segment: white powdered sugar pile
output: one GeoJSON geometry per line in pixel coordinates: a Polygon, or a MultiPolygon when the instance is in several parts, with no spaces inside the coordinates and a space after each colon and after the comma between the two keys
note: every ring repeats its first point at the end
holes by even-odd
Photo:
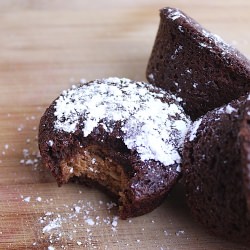
{"type": "Polygon", "coordinates": [[[100,123],[107,132],[112,132],[116,122],[121,121],[122,126],[121,129],[124,135],[124,142],[129,149],[136,150],[140,156],[142,160],[154,160],[159,161],[165,165],[169,165],[180,161],[180,156],[178,151],[182,146],[186,132],[191,122],[189,118],[184,114],[183,109],[179,106],[175,97],[149,84],[141,82],[134,82],[125,78],[120,79],[115,77],[111,78],[98,80],[64,91],[61,96],[57,99],[55,106],[55,112],[56,120],[54,126],[56,130],[68,132],[68,133],[75,132],[79,124],[79,120],[83,117],[82,128],[85,137],[89,135],[100,123]],[[168,102],[161,101],[163,97],[168,98],[168,102]]]}

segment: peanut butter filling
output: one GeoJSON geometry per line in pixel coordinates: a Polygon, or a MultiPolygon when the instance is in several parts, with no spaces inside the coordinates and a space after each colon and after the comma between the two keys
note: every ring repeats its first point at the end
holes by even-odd
{"type": "Polygon", "coordinates": [[[124,170],[123,166],[116,162],[108,156],[108,152],[98,146],[89,146],[83,151],[74,156],[70,161],[61,161],[61,168],[63,178],[66,183],[71,177],[82,177],[97,182],[101,185],[105,187],[111,192],[117,196],[119,196],[124,200],[124,191],[127,187],[128,183],[128,178],[124,170]]]}

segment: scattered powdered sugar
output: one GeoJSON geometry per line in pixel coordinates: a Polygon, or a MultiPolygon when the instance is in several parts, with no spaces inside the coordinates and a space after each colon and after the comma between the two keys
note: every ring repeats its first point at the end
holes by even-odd
{"type": "Polygon", "coordinates": [[[177,9],[167,8],[163,8],[166,9],[168,12],[168,17],[172,19],[173,20],[175,20],[181,17],[182,17],[186,18],[185,17],[182,12],[181,12],[177,9]]]}
{"type": "Polygon", "coordinates": [[[48,143],[49,146],[52,147],[54,143],[53,140],[49,140],[48,143]]]}
{"type": "Polygon", "coordinates": [[[82,244],[82,242],[80,241],[78,241],[76,242],[78,246],[81,246],[82,244]]]}
{"type": "MultiPolygon", "coordinates": [[[[162,220],[157,215],[134,218],[127,220],[120,220],[117,215],[117,204],[111,201],[109,203],[104,196],[102,201],[98,199],[91,201],[82,199],[76,200],[73,203],[69,202],[60,204],[60,199],[56,198],[50,198],[46,195],[45,197],[41,197],[41,202],[37,203],[37,198],[33,196],[29,204],[24,205],[28,207],[36,207],[37,217],[32,220],[30,226],[36,231],[34,240],[32,244],[33,248],[26,244],[26,248],[33,249],[111,249],[112,247],[116,249],[126,249],[129,245],[132,250],[136,243],[136,247],[144,247],[146,237],[152,233],[152,230],[155,230],[154,239],[154,243],[149,243],[152,249],[159,249],[159,239],[164,240],[165,237],[176,237],[184,235],[184,231],[178,228],[174,229],[164,230],[159,223],[162,220]]],[[[82,194],[82,190],[78,190],[78,194],[82,194]]],[[[171,220],[168,220],[168,223],[172,224],[171,220]]]]}
{"type": "Polygon", "coordinates": [[[176,59],[176,58],[183,48],[183,46],[182,45],[178,45],[178,47],[176,47],[175,51],[174,49],[172,56],[171,54],[171,58],[172,60],[176,59]]]}
{"type": "Polygon", "coordinates": [[[42,198],[41,197],[37,197],[36,200],[36,201],[41,202],[42,200],[42,198]]]}
{"type": "MultiPolygon", "coordinates": [[[[41,239],[38,239],[38,241],[33,243],[33,245],[39,245],[44,241],[49,242],[51,247],[59,246],[58,245],[59,242],[67,242],[67,244],[88,247],[92,248],[96,248],[96,244],[99,240],[95,238],[94,233],[102,228],[106,230],[110,230],[109,237],[113,237],[116,235],[114,233],[118,228],[119,217],[111,214],[111,209],[118,205],[112,202],[104,202],[100,199],[99,203],[94,205],[92,202],[88,201],[79,200],[76,204],[71,205],[67,204],[64,205],[64,210],[68,210],[69,212],[64,211],[63,213],[52,211],[54,212],[49,211],[44,213],[39,219],[39,223],[42,227],[41,229],[42,235],[41,239]],[[96,211],[103,210],[102,215],[98,216],[96,211]]],[[[64,244],[59,248],[66,249],[64,244]]]]}
{"type": "Polygon", "coordinates": [[[186,232],[184,230],[180,230],[176,232],[176,236],[179,236],[184,234],[186,232]]]}
{"type": "Polygon", "coordinates": [[[25,148],[22,150],[23,156],[24,157],[20,160],[20,164],[30,166],[32,166],[34,170],[37,170],[38,164],[39,166],[40,156],[41,158],[40,153],[38,149],[36,151],[28,149],[29,148],[25,148]]]}
{"type": "MultiPolygon", "coordinates": [[[[29,135],[26,139],[25,137],[24,145],[22,149],[22,157],[19,162],[22,165],[30,167],[35,171],[38,170],[38,166],[41,158],[39,150],[37,146],[37,142],[38,138],[37,131],[33,130],[38,126],[34,126],[35,124],[37,125],[37,119],[35,115],[31,115],[29,116],[25,116],[25,122],[27,123],[23,123],[22,128],[23,132],[27,133],[29,135]],[[30,137],[34,135],[34,138],[30,137]]],[[[40,111],[42,107],[37,107],[36,109],[40,111]]]]}
{"type": "Polygon", "coordinates": [[[117,227],[118,223],[118,217],[116,215],[113,219],[112,224],[113,227],[117,227]]]}
{"type": "Polygon", "coordinates": [[[227,104],[227,105],[222,107],[217,110],[217,114],[225,113],[228,114],[232,114],[233,112],[237,112],[237,109],[236,109],[229,104],[227,104]]]}
{"type": "Polygon", "coordinates": [[[81,207],[77,206],[75,206],[74,209],[76,213],[80,213],[81,207]]]}
{"type": "Polygon", "coordinates": [[[176,169],[177,172],[181,172],[181,168],[179,164],[176,169]]]}
{"type": "MultiPolygon", "coordinates": [[[[201,36],[205,37],[208,39],[207,40],[203,42],[204,41],[199,42],[199,46],[204,47],[202,48],[207,48],[212,52],[214,51],[214,47],[215,45],[221,49],[224,56],[229,53],[233,50],[235,50],[232,46],[225,42],[221,37],[216,34],[214,34],[203,28],[202,27],[202,26],[197,23],[195,23],[198,32],[200,32],[201,36]]],[[[172,19],[174,21],[180,18],[184,18],[182,19],[189,23],[193,23],[194,21],[179,10],[177,9],[170,8],[166,8],[163,10],[167,10],[168,16],[168,18],[172,19]]],[[[184,31],[183,26],[179,25],[178,29],[182,34],[184,31]]]]}
{"type": "Polygon", "coordinates": [[[194,122],[193,123],[191,127],[190,126],[190,130],[189,141],[193,141],[195,139],[197,131],[202,121],[202,118],[199,119],[194,122]]]}
{"type": "Polygon", "coordinates": [[[230,104],[228,104],[225,109],[225,112],[228,114],[232,114],[233,112],[237,112],[237,109],[233,108],[230,104]]]}
{"type": "Polygon", "coordinates": [[[28,202],[30,202],[31,197],[27,196],[29,197],[24,198],[23,201],[28,202]]]}
{"type": "Polygon", "coordinates": [[[205,43],[201,42],[200,41],[200,46],[208,48],[212,50],[213,50],[214,46],[214,44],[219,47],[223,50],[224,50],[224,53],[229,51],[232,50],[232,47],[224,41],[221,37],[216,34],[214,34],[210,32],[203,28],[201,30],[202,35],[209,39],[209,41],[205,43]]]}
{"type": "Polygon", "coordinates": [[[233,112],[237,112],[237,110],[230,105],[228,104],[225,109],[225,111],[227,114],[231,114],[233,112]]]}
{"type": "Polygon", "coordinates": [[[91,226],[95,225],[95,223],[92,218],[89,218],[85,220],[86,223],[91,226]]]}
{"type": "Polygon", "coordinates": [[[152,72],[151,74],[148,75],[148,78],[152,81],[154,82],[155,78],[154,80],[154,76],[152,72]]]}
{"type": "Polygon", "coordinates": [[[56,228],[57,228],[61,227],[62,221],[63,220],[59,217],[49,222],[42,230],[43,233],[47,233],[56,228]]]}
{"type": "Polygon", "coordinates": [[[178,29],[182,34],[184,31],[184,30],[182,26],[180,25],[179,24],[178,29]]]}
{"type": "Polygon", "coordinates": [[[198,88],[196,87],[200,84],[196,83],[193,83],[193,87],[196,88],[198,88]]]}
{"type": "Polygon", "coordinates": [[[121,79],[114,77],[109,79],[98,80],[82,85],[78,88],[73,88],[66,91],[57,99],[55,107],[55,115],[57,118],[54,124],[55,129],[71,133],[76,131],[80,118],[84,118],[82,126],[83,133],[85,137],[89,135],[97,125],[102,125],[107,132],[112,132],[116,122],[120,120],[122,125],[121,129],[124,134],[124,142],[129,149],[137,150],[142,160],[154,160],[159,161],[166,165],[172,164],[176,162],[180,162],[180,156],[178,151],[182,146],[186,132],[190,124],[190,119],[184,114],[183,110],[178,104],[175,97],[160,89],[146,83],[140,82],[134,82],[125,78],[121,79]],[[162,100],[165,96],[169,101],[164,103],[162,100]]]}

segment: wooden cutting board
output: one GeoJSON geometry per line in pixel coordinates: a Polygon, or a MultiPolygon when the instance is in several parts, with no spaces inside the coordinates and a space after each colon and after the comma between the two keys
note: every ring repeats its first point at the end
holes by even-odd
{"type": "Polygon", "coordinates": [[[206,27],[237,47],[246,55],[250,57],[250,34],[249,30],[250,14],[250,4],[249,0],[197,1],[173,1],[147,0],[107,1],[66,0],[56,1],[1,0],[0,5],[0,167],[0,249],[163,249],[245,249],[241,246],[233,244],[209,235],[204,229],[193,220],[185,204],[184,193],[181,186],[177,187],[163,204],[150,214],[124,221],[117,218],[117,208],[106,195],[97,190],[74,184],[69,184],[58,188],[53,178],[41,167],[37,144],[37,130],[40,118],[45,109],[62,91],[83,78],[88,80],[111,76],[126,77],[137,80],[145,80],[145,69],[159,23],[158,10],[166,5],[178,7],[199,21],[206,27]]]}

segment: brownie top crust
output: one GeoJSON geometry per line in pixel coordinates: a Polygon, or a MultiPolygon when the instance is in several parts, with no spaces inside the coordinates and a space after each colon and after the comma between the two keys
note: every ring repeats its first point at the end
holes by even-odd
{"type": "Polygon", "coordinates": [[[149,84],[141,82],[134,82],[128,79],[123,78],[121,79],[113,77],[107,79],[97,80],[84,84],[77,88],[73,88],[63,92],[61,96],[54,102],[54,113],[55,117],[54,126],[54,131],[62,131],[68,133],[73,133],[80,129],[85,137],[89,136],[96,127],[100,126],[107,132],[118,138],[122,138],[128,149],[137,152],[142,160],[153,160],[158,161],[165,165],[169,165],[181,162],[179,151],[182,146],[185,134],[190,122],[189,118],[185,115],[182,108],[178,105],[178,101],[176,97],[167,93],[164,91],[149,84]]]}

